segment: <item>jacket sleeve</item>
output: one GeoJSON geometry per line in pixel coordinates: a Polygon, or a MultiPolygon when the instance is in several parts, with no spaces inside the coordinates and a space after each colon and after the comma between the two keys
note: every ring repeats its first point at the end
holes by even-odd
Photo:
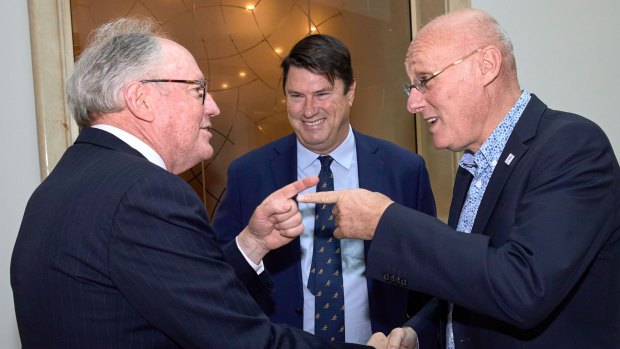
{"type": "Polygon", "coordinates": [[[441,298],[477,312],[523,328],[531,328],[545,319],[578,284],[613,233],[617,206],[614,189],[617,184],[617,162],[603,133],[595,126],[584,123],[574,124],[566,123],[565,127],[549,132],[519,160],[508,184],[504,187],[500,201],[492,207],[491,218],[493,222],[486,227],[483,234],[464,234],[433,218],[394,203],[386,210],[379,223],[368,258],[368,276],[382,280],[385,274],[407,279],[409,287],[441,298]]]}
{"type": "Polygon", "coordinates": [[[162,175],[158,174],[145,177],[128,190],[120,204],[114,219],[109,246],[109,262],[110,274],[116,286],[129,302],[146,320],[181,346],[188,348],[290,348],[331,347],[328,343],[297,329],[272,324],[252,298],[248,291],[224,256],[207,221],[206,213],[199,199],[187,184],[177,177],[169,174],[162,175]]]}

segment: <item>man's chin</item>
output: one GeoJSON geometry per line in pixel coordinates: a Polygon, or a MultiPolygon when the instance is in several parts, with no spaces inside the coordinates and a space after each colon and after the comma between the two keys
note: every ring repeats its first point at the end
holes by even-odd
{"type": "Polygon", "coordinates": [[[202,155],[199,161],[199,162],[201,161],[210,160],[213,156],[214,152],[213,148],[209,146],[209,149],[205,150],[202,152],[201,153],[202,155]]]}

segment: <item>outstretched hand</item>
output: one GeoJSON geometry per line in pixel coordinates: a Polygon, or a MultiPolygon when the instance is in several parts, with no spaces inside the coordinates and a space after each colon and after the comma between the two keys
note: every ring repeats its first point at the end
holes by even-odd
{"type": "Polygon", "coordinates": [[[369,240],[373,238],[375,230],[382,215],[385,210],[393,201],[383,194],[362,189],[354,189],[350,190],[330,191],[298,195],[297,202],[334,204],[333,212],[336,217],[336,227],[334,231],[334,236],[338,238],[351,238],[369,240]]]}
{"type": "Polygon", "coordinates": [[[314,186],[318,183],[318,177],[314,176],[310,176],[292,183],[274,192],[263,201],[256,209],[251,217],[248,225],[239,235],[237,240],[244,253],[254,262],[258,264],[267,253],[288,243],[300,235],[303,231],[302,219],[296,203],[292,198],[302,191],[314,186]]]}

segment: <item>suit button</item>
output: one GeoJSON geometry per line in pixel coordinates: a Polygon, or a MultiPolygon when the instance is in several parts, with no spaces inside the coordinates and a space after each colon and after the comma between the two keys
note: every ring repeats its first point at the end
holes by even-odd
{"type": "Polygon", "coordinates": [[[298,307],[296,308],[295,309],[295,313],[298,315],[303,315],[303,309],[299,307],[298,307]]]}

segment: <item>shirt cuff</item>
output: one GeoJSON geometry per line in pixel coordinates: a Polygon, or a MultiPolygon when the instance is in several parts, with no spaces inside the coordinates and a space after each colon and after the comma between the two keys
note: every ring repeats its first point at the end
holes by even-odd
{"type": "Polygon", "coordinates": [[[259,264],[255,264],[245,253],[241,248],[236,237],[235,240],[237,247],[245,259],[248,263],[256,272],[256,273],[260,275],[264,270],[264,264],[262,260],[261,260],[259,264]]]}

